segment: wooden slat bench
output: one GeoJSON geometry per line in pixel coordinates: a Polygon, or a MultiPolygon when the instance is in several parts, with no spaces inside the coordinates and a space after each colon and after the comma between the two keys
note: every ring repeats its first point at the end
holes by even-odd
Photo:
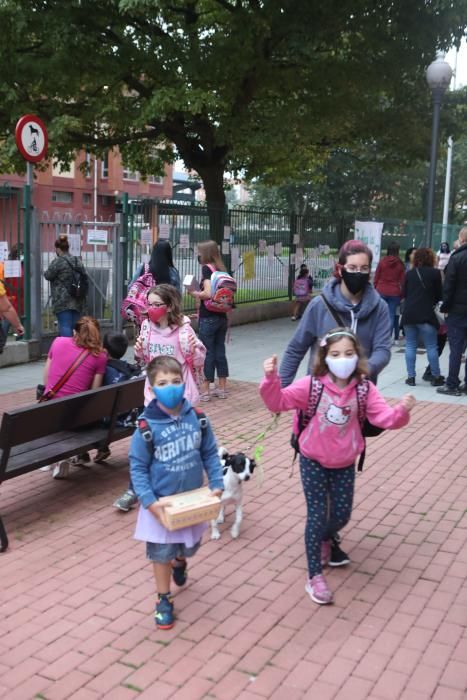
{"type": "MultiPolygon", "coordinates": [[[[144,399],[144,377],[65,397],[4,412],[0,430],[0,483],[69,457],[86,452],[94,447],[98,449],[132,434],[134,427],[117,425],[118,416],[143,405],[144,399]]],[[[0,515],[0,551],[5,551],[8,546],[8,538],[0,515]]]]}

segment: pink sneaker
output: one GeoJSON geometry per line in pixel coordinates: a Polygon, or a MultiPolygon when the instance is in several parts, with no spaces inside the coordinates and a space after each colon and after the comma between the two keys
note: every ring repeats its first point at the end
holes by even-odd
{"type": "Polygon", "coordinates": [[[305,586],[306,591],[314,602],[321,605],[330,604],[333,598],[332,594],[323,575],[319,574],[308,580],[305,586]]]}
{"type": "Polygon", "coordinates": [[[331,554],[331,542],[332,541],[328,540],[327,541],[323,541],[321,544],[321,565],[324,567],[328,565],[330,560],[331,554]]]}

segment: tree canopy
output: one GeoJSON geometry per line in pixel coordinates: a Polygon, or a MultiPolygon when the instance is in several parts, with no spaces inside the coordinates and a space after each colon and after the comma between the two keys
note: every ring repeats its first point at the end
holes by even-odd
{"type": "Polygon", "coordinates": [[[32,111],[45,119],[50,130],[50,155],[66,162],[79,147],[99,153],[118,145],[127,165],[146,174],[160,174],[163,161],[171,160],[175,151],[203,180],[209,205],[224,205],[223,175],[226,171],[257,175],[277,183],[296,175],[297,171],[325,161],[331,151],[363,139],[375,141],[382,153],[389,149],[408,162],[425,154],[429,144],[431,109],[423,72],[438,48],[446,48],[463,36],[467,14],[467,0],[433,0],[424,3],[399,0],[150,0],[1,0],[0,21],[5,39],[0,46],[0,167],[14,162],[12,135],[17,117],[32,111]]]}

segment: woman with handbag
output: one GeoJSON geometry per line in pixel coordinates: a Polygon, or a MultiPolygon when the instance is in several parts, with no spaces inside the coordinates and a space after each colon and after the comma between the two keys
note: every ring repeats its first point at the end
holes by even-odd
{"type": "MultiPolygon", "coordinates": [[[[107,354],[103,349],[98,321],[92,317],[84,316],[75,325],[72,337],[57,337],[53,342],[50,348],[44,370],[44,385],[40,402],[98,388],[102,385],[107,362],[107,354]]],[[[58,479],[66,478],[70,468],[71,460],[64,460],[53,466],[53,478],[58,479]]],[[[40,394],[42,385],[38,385],[38,393],[40,394]]]]}
{"type": "Polygon", "coordinates": [[[411,386],[415,386],[416,370],[415,372],[417,343],[420,337],[423,341],[427,354],[431,372],[431,377],[430,381],[433,386],[443,386],[444,378],[440,373],[437,338],[440,325],[435,308],[437,304],[442,298],[442,282],[440,270],[435,268],[435,256],[432,250],[428,248],[420,248],[415,251],[413,269],[409,270],[406,275],[404,287],[404,294],[405,300],[402,318],[406,340],[405,355],[408,376],[405,383],[411,386]]]}

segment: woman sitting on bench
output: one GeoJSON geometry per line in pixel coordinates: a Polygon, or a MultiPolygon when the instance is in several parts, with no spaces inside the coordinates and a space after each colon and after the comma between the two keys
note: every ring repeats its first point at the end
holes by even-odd
{"type": "MultiPolygon", "coordinates": [[[[55,338],[50,348],[44,370],[44,382],[45,388],[42,400],[50,400],[89,390],[98,388],[102,385],[107,361],[107,354],[103,349],[98,321],[92,317],[84,316],[75,324],[72,337],[62,336],[55,338]]],[[[68,476],[71,464],[78,464],[89,460],[89,455],[80,455],[41,469],[46,470],[53,469],[52,477],[56,479],[62,479],[68,476]]]]}

